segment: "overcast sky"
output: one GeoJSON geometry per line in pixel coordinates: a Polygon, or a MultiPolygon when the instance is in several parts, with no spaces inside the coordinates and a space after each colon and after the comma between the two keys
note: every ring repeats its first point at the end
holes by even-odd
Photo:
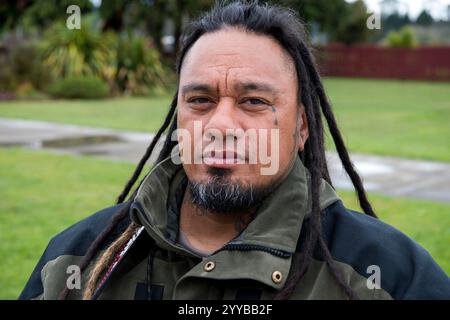
{"type": "MultiPolygon", "coordinates": [[[[432,15],[436,19],[448,19],[447,7],[450,5],[450,0],[396,0],[401,3],[400,8],[402,13],[407,11],[411,18],[416,18],[425,7],[432,15]]],[[[379,3],[383,0],[364,0],[368,7],[371,12],[380,13],[380,7],[379,3]]],[[[91,0],[95,5],[99,6],[102,0],[91,0]]],[[[346,0],[349,2],[352,2],[356,0],[346,0]]]]}
{"type": "MultiPolygon", "coordinates": [[[[411,18],[416,18],[424,8],[430,12],[434,18],[441,19],[448,19],[447,12],[447,8],[450,4],[450,0],[397,0],[400,4],[400,9],[402,13],[408,12],[411,18]]],[[[381,0],[364,0],[368,7],[371,12],[380,13],[380,4],[381,0]]],[[[349,2],[352,2],[356,0],[346,0],[349,2]]]]}

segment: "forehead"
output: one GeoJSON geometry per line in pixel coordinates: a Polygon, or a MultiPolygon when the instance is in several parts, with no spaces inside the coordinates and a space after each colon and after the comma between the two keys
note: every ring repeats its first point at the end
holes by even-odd
{"type": "Polygon", "coordinates": [[[295,75],[295,67],[292,59],[286,51],[280,46],[276,40],[268,36],[248,32],[234,28],[225,28],[218,31],[201,36],[188,52],[183,62],[180,75],[180,81],[195,78],[207,78],[228,76],[230,74],[240,78],[259,79],[269,80],[273,82],[292,82],[295,75]]]}

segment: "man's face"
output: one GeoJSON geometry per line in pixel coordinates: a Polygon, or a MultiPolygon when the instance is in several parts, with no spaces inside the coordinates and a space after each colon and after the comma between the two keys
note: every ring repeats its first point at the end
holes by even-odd
{"type": "Polygon", "coordinates": [[[191,156],[195,154],[195,149],[204,151],[201,163],[194,163],[194,158],[182,158],[183,167],[190,181],[205,183],[219,175],[223,181],[258,188],[273,187],[273,183],[282,180],[289,170],[299,150],[303,149],[307,134],[307,127],[304,108],[299,105],[297,97],[298,88],[295,67],[291,58],[275,40],[269,37],[246,32],[233,28],[227,28],[202,36],[192,47],[185,58],[180,73],[178,100],[178,129],[182,129],[194,139],[188,144],[185,137],[179,138],[183,156],[189,148],[191,156]],[[264,149],[271,160],[279,163],[261,163],[261,155],[264,149]],[[242,132],[257,132],[257,143],[242,132]],[[203,135],[194,134],[194,127],[201,128],[203,135]],[[263,169],[270,166],[275,169],[262,174],[263,169]],[[257,161],[250,161],[250,154],[257,155],[257,161]],[[227,144],[226,140],[235,142],[234,147],[227,144]],[[244,153],[238,150],[241,145],[245,145],[244,153]],[[278,131],[278,137],[273,133],[278,131]]]}

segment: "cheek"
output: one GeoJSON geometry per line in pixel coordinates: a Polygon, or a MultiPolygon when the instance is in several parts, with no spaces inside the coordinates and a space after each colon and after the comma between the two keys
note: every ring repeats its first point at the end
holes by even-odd
{"type": "Polygon", "coordinates": [[[182,160],[183,163],[189,163],[193,161],[185,157],[192,157],[192,150],[194,131],[194,122],[190,120],[188,112],[179,104],[179,108],[177,112],[177,129],[176,134],[182,160]]]}
{"type": "Polygon", "coordinates": [[[295,142],[296,136],[298,135],[297,128],[297,119],[295,109],[294,111],[284,114],[280,114],[279,119],[280,139],[282,143],[290,144],[295,142]]]}
{"type": "Polygon", "coordinates": [[[202,131],[203,133],[201,122],[193,120],[189,120],[181,118],[178,122],[177,137],[178,144],[180,152],[181,158],[183,164],[197,164],[201,161],[202,153],[202,131]]]}
{"type": "Polygon", "coordinates": [[[293,120],[294,117],[291,117],[290,121],[288,121],[279,126],[280,127],[279,136],[279,153],[280,163],[281,167],[284,164],[289,163],[297,152],[298,147],[297,142],[298,133],[296,129],[296,124],[293,120]]]}

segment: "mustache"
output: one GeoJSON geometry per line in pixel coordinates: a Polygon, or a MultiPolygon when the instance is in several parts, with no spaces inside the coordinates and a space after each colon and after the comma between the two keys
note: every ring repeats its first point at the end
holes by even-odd
{"type": "Polygon", "coordinates": [[[219,181],[223,181],[222,182],[228,177],[231,175],[232,171],[231,169],[227,168],[208,167],[207,172],[210,175],[219,181]]]}
{"type": "Polygon", "coordinates": [[[245,153],[240,152],[232,150],[216,150],[213,149],[209,150],[205,150],[202,154],[202,158],[212,158],[227,159],[246,160],[247,158],[245,153]]]}

